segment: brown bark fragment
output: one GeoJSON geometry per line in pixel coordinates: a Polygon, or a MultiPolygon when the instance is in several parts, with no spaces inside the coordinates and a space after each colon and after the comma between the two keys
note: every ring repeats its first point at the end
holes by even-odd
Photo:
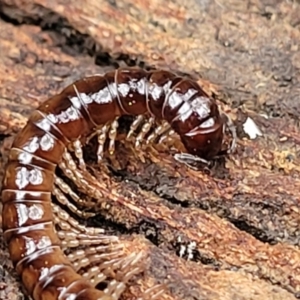
{"type": "MultiPolygon", "coordinates": [[[[77,1],[11,0],[0,0],[0,151],[0,174],[1,180],[8,147],[14,135],[25,123],[30,111],[50,96],[78,78],[112,69],[116,64],[133,63],[142,63],[148,66],[162,67],[202,77],[200,81],[209,92],[217,93],[219,98],[227,103],[238,129],[239,137],[237,152],[225,161],[220,161],[209,174],[190,170],[174,161],[167,147],[149,149],[143,153],[146,159],[145,164],[136,158],[129,144],[119,143],[116,156],[123,168],[113,173],[90,162],[105,191],[107,207],[98,206],[99,217],[93,220],[93,224],[103,225],[108,219],[114,233],[120,236],[126,245],[127,253],[143,248],[149,255],[149,267],[124,294],[121,299],[130,299],[155,283],[165,283],[169,289],[164,299],[294,299],[300,296],[300,272],[299,127],[299,92],[300,86],[299,25],[300,5],[295,1],[200,1],[196,0],[176,1],[149,0],[95,1],[77,1]],[[242,127],[248,115],[252,117],[264,135],[251,141],[242,127]]],[[[4,246],[0,243],[0,299],[14,299],[21,293],[4,246]]]]}

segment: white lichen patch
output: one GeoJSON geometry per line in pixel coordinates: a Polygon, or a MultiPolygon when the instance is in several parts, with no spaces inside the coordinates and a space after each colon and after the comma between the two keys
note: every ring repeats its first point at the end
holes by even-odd
{"type": "Polygon", "coordinates": [[[250,138],[251,139],[255,139],[256,137],[261,136],[263,135],[261,131],[253,120],[252,118],[248,117],[247,118],[244,124],[243,123],[243,128],[245,132],[250,138]]]}

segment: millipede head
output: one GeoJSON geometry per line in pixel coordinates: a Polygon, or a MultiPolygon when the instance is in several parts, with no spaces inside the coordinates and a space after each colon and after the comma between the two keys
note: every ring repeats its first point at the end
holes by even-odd
{"type": "Polygon", "coordinates": [[[223,142],[224,130],[224,124],[222,119],[215,121],[212,117],[191,131],[181,136],[181,139],[186,148],[189,153],[208,160],[216,156],[221,150],[223,142]]]}
{"type": "Polygon", "coordinates": [[[205,121],[199,126],[185,134],[181,135],[181,139],[188,153],[181,153],[175,154],[174,158],[178,161],[187,165],[191,168],[197,170],[202,169],[201,165],[210,166],[213,160],[230,153],[235,152],[237,136],[234,124],[228,114],[221,112],[221,114],[216,118],[211,117],[205,121]],[[230,145],[227,149],[222,149],[224,142],[224,135],[227,128],[232,138],[230,145]]]}

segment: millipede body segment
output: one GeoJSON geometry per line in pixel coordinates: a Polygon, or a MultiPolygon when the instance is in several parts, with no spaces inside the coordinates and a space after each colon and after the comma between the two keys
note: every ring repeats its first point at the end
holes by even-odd
{"type": "Polygon", "coordinates": [[[51,194],[54,190],[57,195],[62,197],[54,187],[56,166],[62,161],[67,149],[73,150],[81,168],[85,168],[81,145],[91,134],[98,134],[98,161],[102,159],[106,144],[110,153],[114,152],[115,143],[118,127],[118,118],[125,115],[136,116],[126,138],[135,137],[135,146],[139,147],[143,143],[155,143],[174,133],[178,134],[190,157],[198,157],[204,160],[213,158],[221,151],[226,123],[215,102],[200,87],[194,80],[181,77],[165,70],[147,71],[137,68],[123,68],[106,74],[84,78],[68,86],[59,94],[42,103],[31,115],[26,125],[16,137],[11,148],[3,182],[2,196],[3,206],[3,223],[4,237],[7,242],[11,259],[29,295],[35,300],[68,300],[101,300],[117,300],[125,287],[118,285],[106,292],[98,290],[90,281],[78,274],[70,261],[63,253],[60,240],[54,228],[53,212],[51,206],[51,194]]]}

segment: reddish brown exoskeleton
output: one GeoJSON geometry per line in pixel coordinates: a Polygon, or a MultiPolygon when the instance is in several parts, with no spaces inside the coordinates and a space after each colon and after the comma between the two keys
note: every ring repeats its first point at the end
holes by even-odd
{"type": "Polygon", "coordinates": [[[66,149],[72,145],[81,167],[85,166],[82,156],[81,141],[94,133],[98,133],[98,161],[102,159],[105,143],[109,141],[108,151],[114,152],[119,116],[130,115],[136,117],[130,128],[127,137],[135,136],[135,146],[139,147],[143,143],[153,143],[174,133],[178,134],[188,153],[176,154],[178,161],[192,160],[205,162],[219,154],[222,148],[224,131],[227,124],[233,135],[232,151],[235,143],[235,133],[229,119],[220,113],[217,104],[200,87],[194,80],[181,77],[167,71],[160,70],[148,72],[138,68],[124,68],[105,74],[84,78],[68,86],[59,94],[46,101],[32,113],[27,124],[16,137],[11,149],[3,183],[2,197],[3,205],[3,225],[4,235],[9,247],[10,256],[28,293],[34,300],[45,299],[51,300],[64,299],[77,300],[116,299],[124,287],[115,286],[115,290],[105,293],[95,288],[91,283],[76,272],[60,247],[60,242],[53,225],[53,215],[51,207],[51,193],[53,188],[55,167],[60,163],[66,149]]]}

